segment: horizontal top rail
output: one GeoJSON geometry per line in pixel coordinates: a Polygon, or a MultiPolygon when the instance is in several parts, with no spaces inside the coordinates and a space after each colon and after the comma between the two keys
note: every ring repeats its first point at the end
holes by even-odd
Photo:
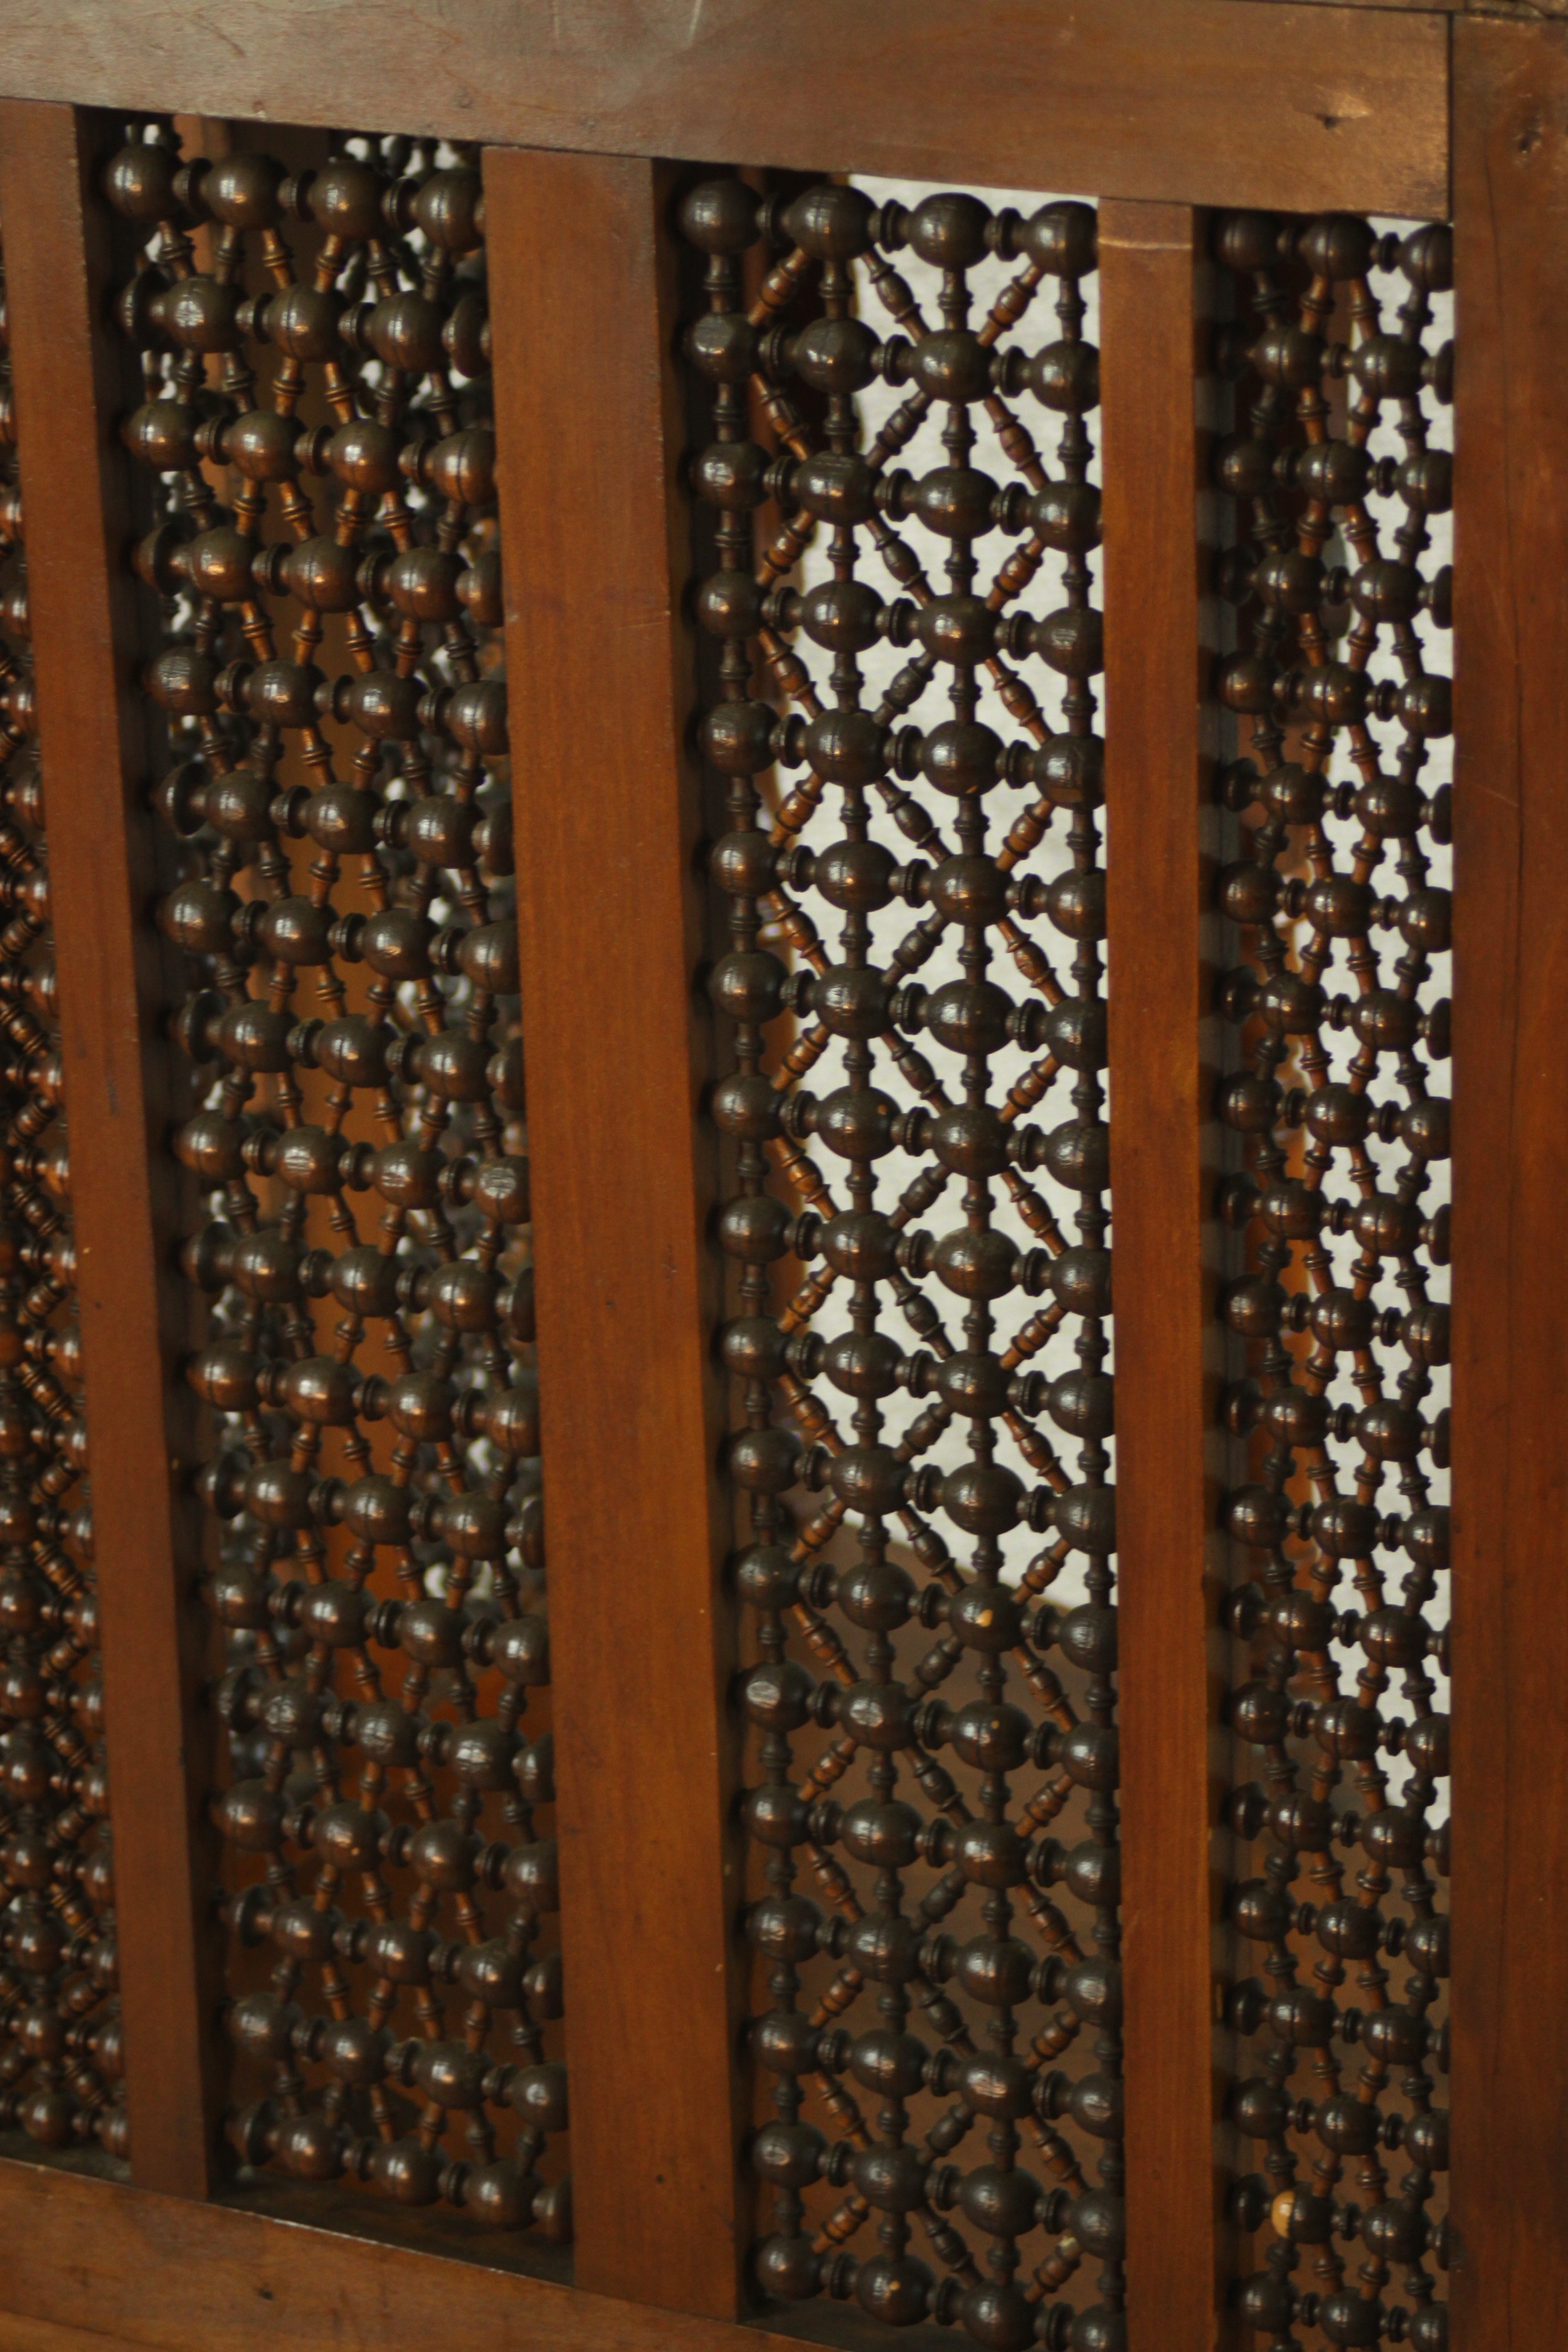
{"type": "Polygon", "coordinates": [[[1446,215],[1448,186],[1448,17],[1442,13],[1203,0],[275,0],[238,14],[182,0],[0,0],[0,94],[92,105],[320,124],[348,115],[353,127],[586,152],[693,157],[823,172],[848,170],[1211,205],[1446,215]]]}

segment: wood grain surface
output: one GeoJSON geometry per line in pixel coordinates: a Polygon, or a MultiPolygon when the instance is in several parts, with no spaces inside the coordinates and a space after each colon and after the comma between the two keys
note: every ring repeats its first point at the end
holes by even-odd
{"type": "Polygon", "coordinates": [[[1457,122],[1456,709],[1454,1060],[1453,2084],[1454,2334],[1464,2352],[1531,2352],[1568,2341],[1568,2239],[1561,2207],[1568,2129],[1568,1625],[1560,1567],[1568,1549],[1568,1325],[1561,1297],[1568,1107],[1562,1074],[1563,1005],[1568,1003],[1568,667],[1563,656],[1560,584],[1568,572],[1568,31],[1476,22],[1456,27],[1457,122]]]}
{"type": "Polygon", "coordinates": [[[1213,1292],[1220,1258],[1213,1202],[1218,1174],[1211,896],[1214,751],[1204,690],[1212,620],[1200,589],[1201,220],[1185,207],[1119,203],[1100,208],[1100,266],[1106,673],[1108,973],[1115,1357],[1130,2342],[1170,2352],[1210,2352],[1223,2305],[1215,2016],[1220,1853],[1215,1833],[1220,1782],[1216,1399],[1220,1338],[1213,1292]]]}
{"type": "Polygon", "coordinates": [[[110,1779],[118,1943],[135,2179],[148,2187],[200,2197],[207,2192],[217,1991],[210,1903],[216,1874],[203,1803],[210,1781],[197,1704],[205,1620],[195,1587],[200,1540],[189,1492],[189,1402],[179,1378],[184,1306],[174,1256],[179,1171],[167,1143],[170,1049],[159,1035],[159,1007],[166,1002],[151,910],[154,887],[145,751],[131,675],[137,632],[127,553],[132,520],[114,427],[140,394],[134,364],[125,383],[108,313],[110,273],[101,208],[90,197],[100,126],[66,107],[0,104],[0,196],[60,1009],[110,1779]]]}
{"type": "Polygon", "coordinates": [[[16,2316],[0,2310],[0,2352],[104,2352],[104,2347],[123,2343],[126,2339],[80,2328],[16,2316]]]}
{"type": "Polygon", "coordinates": [[[1444,214],[1447,193],[1447,19],[1442,14],[1264,5],[1250,0],[380,0],[374,7],[299,0],[218,7],[200,0],[0,0],[0,88],[19,96],[319,124],[349,117],[356,127],[531,145],[826,171],[847,169],[993,185],[1216,204],[1444,214]]]}
{"type": "Polygon", "coordinates": [[[7,2352],[85,2352],[103,2338],[168,2352],[418,2352],[456,2338],[534,2352],[780,2352],[792,2340],[721,2321],[685,2316],[472,2262],[458,2262],[216,2203],[201,2204],[0,2159],[0,2345],[7,2352]],[[5,2328],[46,2327],[37,2339],[20,2333],[13,2348],[5,2328]]]}
{"type": "Polygon", "coordinates": [[[697,1117],[708,1024],[697,1016],[700,895],[693,876],[698,782],[684,750],[695,688],[686,673],[674,373],[670,241],[660,234],[663,174],[647,162],[489,152],[485,195],[498,381],[498,430],[551,1586],[577,2279],[594,2289],[724,2316],[735,2310],[739,2256],[733,1933],[741,1884],[730,1820],[729,1622],[718,1588],[724,1538],[716,1473],[721,1404],[711,1350],[718,1313],[716,1258],[704,1235],[716,1172],[697,1117]]]}

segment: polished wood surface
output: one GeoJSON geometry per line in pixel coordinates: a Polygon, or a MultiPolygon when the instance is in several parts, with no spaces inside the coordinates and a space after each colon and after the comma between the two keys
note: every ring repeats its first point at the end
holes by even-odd
{"type": "Polygon", "coordinates": [[[262,2345],[300,2352],[342,2352],[345,2347],[374,2346],[378,2352],[422,2352],[432,2341],[451,2339],[458,2324],[466,2337],[540,2347],[540,2352],[779,2352],[794,2339],[724,2322],[675,2314],[477,2263],[462,2262],[222,2204],[200,2205],[33,2165],[0,2160],[0,2242],[5,2250],[0,2346],[12,2352],[5,2326],[47,2329],[36,2342],[20,2334],[15,2352],[83,2352],[104,2336],[163,2352],[252,2352],[262,2345]]]}
{"type": "Polygon", "coordinates": [[[351,90],[355,127],[602,152],[695,157],[816,171],[848,170],[1168,200],[1431,215],[1446,209],[1447,180],[1447,18],[1432,14],[1258,5],[1258,0],[863,0],[848,10],[827,0],[481,0],[457,11],[431,0],[393,0],[372,10],[287,0],[227,15],[194,0],[137,0],[108,10],[94,0],[0,0],[0,82],[16,95],[292,121],[335,121],[351,90]]]}
{"type": "Polygon", "coordinates": [[[188,1467],[186,1402],[175,1378],[184,1313],[172,1256],[176,1171],[164,1145],[169,1109],[155,1012],[162,999],[156,936],[143,916],[153,887],[143,742],[130,686],[136,625],[123,552],[132,521],[110,421],[130,404],[102,320],[110,271],[89,182],[100,159],[98,124],[66,107],[0,105],[0,213],[5,224],[6,289],[27,528],[32,627],[60,989],[64,1058],[112,1790],[120,1960],[134,2175],[148,2187],[200,2197],[207,2189],[212,2097],[211,1854],[199,1805],[207,1785],[196,1699],[203,1628],[193,1585],[199,1560],[182,1485],[188,1467]]]}
{"type": "Polygon", "coordinates": [[[0,2352],[105,2352],[106,2347],[123,2343],[126,2339],[80,2328],[23,2318],[0,2311],[0,2352]]]}
{"type": "MultiPolygon", "coordinates": [[[[1568,15],[1568,0],[1300,0],[1300,5],[1386,10],[1390,9],[1431,12],[1432,8],[1451,18],[1471,16],[1538,19],[1568,15]]],[[[1258,5],[1281,5],[1281,0],[1258,0],[1258,5]]]]}
{"type": "Polygon", "coordinates": [[[1568,998],[1568,799],[1563,779],[1568,692],[1555,593],[1542,592],[1568,570],[1568,414],[1562,397],[1568,261],[1568,31],[1475,23],[1457,27],[1457,299],[1466,358],[1457,378],[1456,614],[1455,1274],[1454,1424],[1453,2213],[1455,2338],[1464,2352],[1529,2352],[1568,2336],[1568,2253],[1559,2195],[1568,2134],[1568,1620],[1555,1570],[1568,1540],[1568,1331],[1558,1294],[1568,1112],[1561,1075],[1562,1008],[1568,998]]]}
{"type": "Polygon", "coordinates": [[[1214,1290],[1219,1251],[1213,1197],[1219,1159],[1215,1117],[1212,718],[1204,706],[1214,619],[1200,580],[1198,393],[1203,367],[1204,220],[1184,206],[1115,203],[1100,207],[1100,260],[1104,476],[1109,994],[1118,1395],[1118,1492],[1130,2341],[1174,2352],[1205,2352],[1216,2338],[1220,2226],[1215,2051],[1219,1647],[1215,1392],[1219,1366],[1214,1290]]]}
{"type": "Polygon", "coordinates": [[[647,163],[490,152],[486,156],[523,987],[528,1044],[543,1453],[550,1506],[554,1675],[572,1700],[558,1712],[558,1799],[579,2279],[584,2286],[723,2316],[735,2308],[739,2253],[731,1970],[739,1885],[726,1819],[733,1759],[724,1703],[730,1620],[717,1581],[724,1541],[715,1485],[719,1402],[710,1342],[716,1318],[714,1263],[702,1240],[715,1172],[696,1123],[707,1032],[694,1011],[701,904],[691,865],[698,824],[696,782],[682,748],[692,696],[678,621],[684,572],[674,534],[679,455],[663,174],[647,163]]]}

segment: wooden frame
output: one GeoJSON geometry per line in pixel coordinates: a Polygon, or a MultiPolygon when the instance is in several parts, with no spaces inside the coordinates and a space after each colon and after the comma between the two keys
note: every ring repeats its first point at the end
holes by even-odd
{"type": "Polygon", "coordinates": [[[691,978],[701,957],[700,901],[692,874],[700,815],[682,717],[693,698],[679,607],[685,583],[675,490],[680,443],[671,362],[674,330],[662,174],[647,162],[491,151],[486,163],[490,233],[521,259],[495,310],[498,361],[519,392],[498,419],[508,542],[521,583],[507,619],[526,687],[513,703],[524,988],[539,1012],[531,1045],[542,1361],[552,1366],[552,1459],[566,1492],[551,1522],[564,1601],[552,1611],[556,1657],[586,1702],[559,1730],[566,1966],[587,1990],[581,2039],[569,2037],[574,2133],[585,2136],[597,2184],[576,2210],[583,2284],[724,2317],[740,2294],[732,1913],[740,1898],[724,1702],[733,1649],[717,1581],[726,1546],[717,1474],[721,1417],[707,1332],[716,1321],[714,1267],[702,1238],[714,1192],[696,1116],[702,1076],[691,978]],[[601,324],[595,407],[569,376],[536,371],[530,355],[563,341],[584,307],[601,324]],[[549,918],[571,876],[598,901],[599,920],[565,929],[549,918]],[[616,1962],[630,1929],[640,1946],[638,2032],[616,1962]],[[579,222],[583,242],[539,244],[533,224],[553,215],[579,222]],[[590,1297],[610,1346],[584,1350],[575,1339],[590,1297]],[[603,958],[605,924],[638,946],[629,967],[603,958]],[[529,780],[552,774],[595,780],[585,791],[543,794],[529,780]],[[705,2216],[700,2245],[689,2243],[682,2216],[705,2216]]]}
{"type": "Polygon", "coordinates": [[[681,2352],[771,2352],[789,2339],[536,2278],[327,2226],[151,2192],[0,2159],[0,2232],[6,2249],[5,2300],[0,2305],[0,2347],[26,2352],[28,2327],[87,2329],[82,2345],[124,2344],[173,2352],[202,2341],[227,2352],[259,2342],[286,2340],[302,2352],[331,2352],[345,2340],[375,2338],[392,2352],[414,2352],[460,2307],[464,2323],[562,2352],[652,2352],[667,2346],[681,2352]]]}
{"type": "Polygon", "coordinates": [[[1539,633],[1543,616],[1525,583],[1559,563],[1568,535],[1563,419],[1556,393],[1565,292],[1556,225],[1568,205],[1568,150],[1557,127],[1568,71],[1564,30],[1476,24],[1457,29],[1457,236],[1458,298],[1479,359],[1459,384],[1457,426],[1464,453],[1458,520],[1456,866],[1456,1068],[1465,1115],[1458,1124],[1455,1176],[1456,1650],[1454,1870],[1454,2133],[1455,2317],[1460,2343],[1479,2352],[1508,2352],[1568,2327],[1568,2281],[1542,2177],[1561,2161],[1562,2110],[1564,1842],[1566,1838],[1563,1612],[1534,1598],[1538,1565],[1563,1542],[1563,1372],[1562,1333],[1535,1278],[1556,1204],[1551,1172],[1562,1147],[1560,1090],[1550,1079],[1565,941],[1555,893],[1568,851],[1558,754],[1565,715],[1562,675],[1539,633]]]}
{"type": "Polygon", "coordinates": [[[1552,1286],[1562,1091],[1550,1084],[1567,857],[1555,747],[1568,730],[1552,616],[1532,586],[1568,558],[1568,448],[1558,397],[1568,290],[1543,223],[1568,216],[1568,37],[1561,28],[1442,10],[1190,0],[481,0],[457,19],[415,0],[374,13],[301,1],[247,12],[238,37],[209,8],[0,0],[1,191],[71,1099],[89,1433],[115,1509],[100,1531],[136,2187],[0,2159],[0,2348],[69,2352],[78,2330],[163,2351],[268,2342],[280,2324],[305,2351],[374,2327],[393,2352],[421,2341],[459,2299],[466,2317],[548,2344],[711,2352],[747,2313],[720,1403],[709,1355],[711,1171],[693,1116],[706,1072],[668,288],[660,254],[668,158],[1000,184],[1043,177],[1101,199],[1108,486],[1138,469],[1138,499],[1107,502],[1111,959],[1161,1009],[1135,1037],[1111,999],[1124,1538],[1161,1568],[1130,1597],[1123,1688],[1142,1696],[1126,1748],[1129,2044],[1142,2084],[1131,2352],[1202,2352],[1227,2340],[1215,2036],[1219,1831],[1211,1397],[1217,1246],[1205,1207],[1214,1163],[1204,772],[1214,756],[1197,563],[1202,205],[1354,209],[1445,217],[1453,206],[1467,356],[1459,382],[1454,2315],[1458,2352],[1539,2352],[1568,2324],[1568,2255],[1553,2202],[1568,2137],[1568,1610],[1541,1605],[1539,1563],[1562,1549],[1563,1340],[1552,1286]],[[108,423],[117,400],[102,311],[103,278],[80,191],[101,125],[89,110],[156,109],[312,124],[350,110],[366,127],[432,131],[484,146],[490,246],[521,266],[495,308],[508,545],[523,551],[507,618],[531,684],[514,701],[553,1558],[562,1670],[616,1729],[591,1748],[562,1724],[566,1958],[583,1990],[573,2029],[574,2131],[593,2152],[580,2192],[576,2286],[213,2200],[213,2083],[191,1541],[177,1482],[144,1481],[149,1458],[179,1464],[177,1349],[151,1002],[141,753],[128,679],[137,649],[117,584],[128,491],[108,423]],[[594,889],[625,954],[606,966],[572,919],[574,896],[594,889]],[[590,395],[574,351],[556,365],[552,331],[576,314],[595,322],[590,395]],[[1118,364],[1135,331],[1162,344],[1163,377],[1118,364]],[[569,803],[531,780],[574,767],[596,795],[569,803]],[[634,2002],[623,1974],[618,1923],[635,1920],[642,1979],[634,2002]],[[616,1236],[591,1248],[579,1213],[589,1192],[616,1236]],[[626,1491],[584,1474],[607,1448],[626,1491]],[[137,1822],[184,1826],[143,1854],[137,1822]],[[569,236],[539,238],[538,220],[570,218],[569,236]],[[603,575],[636,585],[608,611],[603,575]]]}
{"type": "Polygon", "coordinates": [[[782,12],[735,0],[710,14],[681,0],[585,0],[567,10],[528,0],[487,0],[457,16],[413,0],[374,17],[299,0],[247,11],[239,42],[203,7],[145,0],[106,15],[92,0],[12,0],[5,16],[5,89],[20,97],[320,123],[353,88],[363,126],[565,150],[680,157],[695,150],[780,168],[866,171],[999,185],[1032,184],[1048,156],[1053,186],[1157,200],[1443,214],[1447,191],[1447,17],[1439,12],[1356,14],[1253,0],[1184,0],[1178,10],[1127,0],[984,0],[958,13],[936,0],[866,0],[847,12],[825,0],[796,0],[782,12]],[[829,57],[831,75],[803,70],[804,59],[829,57]]]}
{"type": "Polygon", "coordinates": [[[1210,325],[1204,223],[1189,207],[1111,201],[1100,209],[1105,562],[1109,999],[1118,1353],[1118,1533],[1121,1557],[1132,1565],[1119,1600],[1123,1786],[1136,1792],[1122,1826],[1129,2133],[1128,2232],[1148,2250],[1129,2273],[1129,2330],[1196,2348],[1212,2327],[1226,2249],[1215,1995],[1225,1840],[1219,1814],[1224,1776],[1215,1402],[1221,1338],[1215,1297],[1219,1255],[1213,1203],[1220,1164],[1215,1099],[1214,722],[1205,679],[1218,644],[1205,582],[1214,553],[1200,543],[1208,467],[1200,421],[1210,325]],[[1169,350],[1174,364],[1164,380],[1135,361],[1150,346],[1169,350]],[[1139,2082],[1159,2088],[1141,2109],[1139,2082]]]}

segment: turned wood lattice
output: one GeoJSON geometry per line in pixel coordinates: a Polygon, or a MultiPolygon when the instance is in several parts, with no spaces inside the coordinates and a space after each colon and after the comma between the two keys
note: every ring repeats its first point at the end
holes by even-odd
{"type": "Polygon", "coordinates": [[[0,5],[0,2339],[308,2346],[492,2326],[575,2347],[958,2342],[1052,2352],[1551,2352],[1568,2323],[1559,2200],[1568,2053],[1568,1613],[1557,1601],[1568,1349],[1555,1301],[1568,824],[1561,814],[1568,36],[1545,23],[1351,5],[785,6],[766,19],[644,1],[388,20],[284,5],[232,36],[205,14],[0,5]]]}

